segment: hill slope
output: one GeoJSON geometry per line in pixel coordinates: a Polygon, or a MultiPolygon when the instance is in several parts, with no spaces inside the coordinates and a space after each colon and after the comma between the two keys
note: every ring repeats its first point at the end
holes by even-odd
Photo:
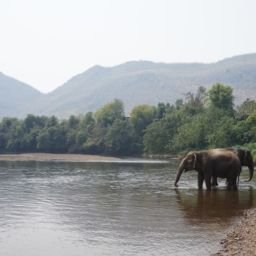
{"type": "Polygon", "coordinates": [[[233,87],[234,89],[236,103],[240,103],[248,97],[251,98],[256,98],[256,54],[249,54],[223,60],[216,63],[208,64],[193,63],[189,64],[168,64],[143,61],[125,63],[114,67],[106,68],[100,66],[96,66],[74,77],[51,93],[45,96],[39,103],[35,113],[48,115],[53,114],[61,116],[65,116],[76,113],[83,113],[89,111],[94,111],[106,103],[116,98],[121,99],[124,103],[128,113],[135,105],[142,104],[156,104],[159,102],[167,102],[174,103],[178,98],[182,98],[185,92],[194,92],[200,85],[208,87],[217,82],[224,83],[233,87]]]}
{"type": "Polygon", "coordinates": [[[40,115],[56,115],[60,117],[66,117],[72,114],[84,113],[90,111],[95,111],[106,103],[111,101],[116,98],[120,99],[124,102],[127,114],[135,106],[139,104],[156,104],[160,102],[166,102],[173,103],[178,99],[183,97],[186,92],[195,92],[198,86],[204,86],[208,88],[216,82],[220,82],[234,87],[235,102],[240,103],[247,98],[256,99],[256,54],[248,54],[229,58],[212,64],[190,63],[169,64],[161,63],[156,63],[145,61],[135,61],[129,62],[113,67],[106,68],[100,66],[96,66],[72,78],[64,84],[49,94],[42,94],[28,85],[6,76],[0,73],[0,117],[5,116],[23,116],[29,113],[40,115]]]}
{"type": "Polygon", "coordinates": [[[30,86],[17,80],[5,75],[2,73],[0,73],[0,117],[18,117],[22,116],[25,111],[26,108],[30,108],[31,104],[40,97],[43,95],[38,91],[30,86]]]}

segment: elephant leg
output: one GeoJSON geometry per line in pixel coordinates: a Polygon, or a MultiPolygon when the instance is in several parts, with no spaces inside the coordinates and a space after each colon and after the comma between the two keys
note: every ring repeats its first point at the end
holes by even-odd
{"type": "Polygon", "coordinates": [[[202,190],[203,186],[203,182],[204,178],[203,174],[199,173],[198,174],[198,189],[201,190],[202,190]]]}
{"type": "Polygon", "coordinates": [[[233,190],[238,190],[237,184],[237,180],[236,176],[233,180],[233,190]]]}
{"type": "Polygon", "coordinates": [[[229,179],[228,178],[226,184],[227,182],[227,190],[231,190],[233,183],[232,185],[233,182],[229,179]]]}
{"type": "Polygon", "coordinates": [[[208,175],[208,173],[205,177],[205,181],[207,190],[210,191],[211,189],[211,175],[208,175]]]}
{"type": "Polygon", "coordinates": [[[213,175],[211,185],[214,186],[218,186],[217,178],[218,177],[214,176],[213,175]]]}

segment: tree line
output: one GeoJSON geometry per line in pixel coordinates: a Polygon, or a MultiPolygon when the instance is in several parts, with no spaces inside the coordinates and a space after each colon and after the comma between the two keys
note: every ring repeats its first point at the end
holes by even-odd
{"type": "Polygon", "coordinates": [[[36,116],[29,114],[25,119],[9,118],[3,118],[0,123],[0,153],[48,152],[53,153],[77,153],[119,155],[160,154],[175,154],[192,149],[202,149],[219,147],[244,146],[256,153],[256,116],[256,101],[248,99],[238,106],[234,107],[233,91],[231,87],[219,83],[212,86],[208,91],[203,87],[199,87],[195,93],[190,92],[173,104],[165,103],[160,103],[156,106],[144,105],[139,105],[133,108],[128,118],[125,114],[124,105],[119,99],[107,104],[95,112],[89,112],[84,115],[76,116],[72,115],[68,119],[62,120],[56,117],[36,116]]]}

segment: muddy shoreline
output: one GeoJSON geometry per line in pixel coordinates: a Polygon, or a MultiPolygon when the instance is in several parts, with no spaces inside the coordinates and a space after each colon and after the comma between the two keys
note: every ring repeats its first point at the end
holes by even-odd
{"type": "Polygon", "coordinates": [[[25,153],[23,154],[0,154],[0,161],[57,161],[74,162],[78,162],[107,161],[120,161],[121,159],[122,158],[106,156],[95,155],[75,154],[61,154],[41,153],[25,153]]]}
{"type": "Polygon", "coordinates": [[[212,254],[212,256],[228,256],[232,255],[247,256],[251,256],[256,255],[256,243],[255,245],[256,237],[256,209],[251,209],[245,211],[238,224],[233,227],[230,232],[228,232],[225,238],[220,241],[221,249],[216,253],[212,254]]]}

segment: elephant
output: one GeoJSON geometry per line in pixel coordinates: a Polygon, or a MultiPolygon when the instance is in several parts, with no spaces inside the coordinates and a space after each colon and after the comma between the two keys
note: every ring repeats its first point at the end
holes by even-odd
{"type": "Polygon", "coordinates": [[[229,150],[219,149],[210,149],[212,150],[195,151],[189,152],[182,160],[179,166],[175,181],[175,187],[179,186],[177,184],[183,171],[196,170],[198,173],[198,187],[201,191],[203,184],[204,179],[205,181],[207,190],[211,190],[211,178],[214,177],[227,178],[227,187],[229,191],[232,187],[234,191],[237,190],[237,181],[239,177],[241,170],[241,164],[237,154],[229,150]]]}
{"type": "MultiPolygon", "coordinates": [[[[249,169],[250,175],[248,180],[246,181],[248,182],[252,179],[254,171],[254,165],[253,158],[250,151],[249,150],[234,148],[223,148],[218,150],[229,150],[237,154],[238,158],[240,159],[241,165],[242,166],[247,166],[249,169]]],[[[212,178],[212,185],[214,186],[218,186],[217,179],[216,175],[215,177],[214,175],[212,178]]]]}

